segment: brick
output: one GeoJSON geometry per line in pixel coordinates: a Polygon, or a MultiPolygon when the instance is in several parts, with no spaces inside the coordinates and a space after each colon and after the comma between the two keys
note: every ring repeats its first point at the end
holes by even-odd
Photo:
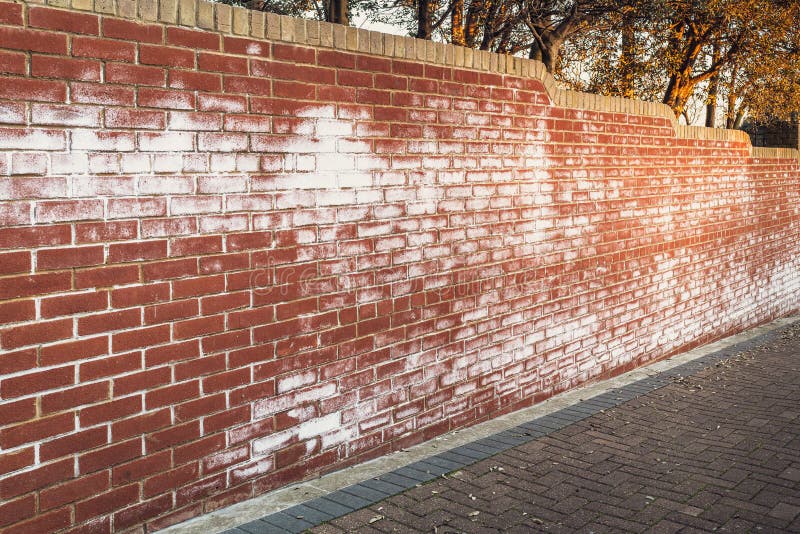
{"type": "Polygon", "coordinates": [[[6,478],[0,484],[0,495],[4,499],[24,494],[29,491],[49,486],[55,482],[71,478],[73,474],[73,469],[67,460],[49,464],[27,472],[6,478]]]}
{"type": "Polygon", "coordinates": [[[121,511],[114,514],[114,525],[118,528],[126,528],[143,522],[151,518],[160,516],[171,509],[172,505],[172,499],[171,495],[164,495],[151,500],[142,502],[134,506],[126,508],[121,511]]]}
{"type": "Polygon", "coordinates": [[[28,448],[18,449],[13,452],[0,453],[0,474],[4,475],[7,473],[19,470],[28,467],[33,466],[35,458],[33,447],[26,447],[28,448]]]}
{"type": "Polygon", "coordinates": [[[32,266],[31,255],[30,251],[14,251],[12,252],[0,253],[0,275],[15,274],[25,272],[30,272],[32,266]]]}
{"type": "MultiPolygon", "coordinates": [[[[135,89],[132,87],[125,87],[95,83],[72,82],[69,84],[70,90],[70,95],[73,102],[78,103],[96,104],[117,105],[129,106],[133,105],[135,98],[135,89]]],[[[109,64],[106,69],[106,79],[108,82],[108,74],[109,64]]]]}
{"type": "Polygon", "coordinates": [[[151,240],[134,243],[130,243],[112,244],[108,250],[108,262],[128,262],[146,260],[156,260],[167,256],[167,242],[164,240],[151,240]]]}
{"type": "Polygon", "coordinates": [[[168,325],[148,328],[141,328],[128,331],[117,333],[112,336],[112,352],[117,353],[123,352],[138,348],[165,343],[170,341],[170,329],[168,325]]]}
{"type": "MultiPolygon", "coordinates": [[[[67,413],[38,419],[13,426],[0,429],[0,446],[7,448],[15,447],[29,443],[33,443],[74,430],[75,426],[74,415],[67,413]]],[[[4,486],[0,484],[0,495],[17,491],[24,493],[24,485],[17,483],[13,489],[9,488],[4,490],[4,486]]],[[[36,481],[32,480],[27,483],[32,484],[36,481]]],[[[7,478],[6,482],[10,485],[11,483],[7,478]]],[[[32,477],[32,473],[27,474],[32,477]]]]}
{"type": "Polygon", "coordinates": [[[166,346],[147,349],[145,353],[145,365],[148,367],[153,367],[161,364],[174,362],[192,358],[197,358],[200,354],[199,342],[195,340],[179,342],[172,343],[166,346]]]}
{"type": "Polygon", "coordinates": [[[189,381],[179,384],[175,384],[165,387],[153,390],[146,393],[146,405],[147,409],[152,409],[167,405],[174,404],[180,401],[184,401],[190,398],[195,398],[199,393],[199,381],[189,381]]]}
{"type": "Polygon", "coordinates": [[[299,63],[314,63],[316,55],[315,50],[311,48],[280,44],[275,43],[272,48],[272,54],[274,58],[299,63]]]}
{"type": "Polygon", "coordinates": [[[138,415],[119,421],[115,421],[112,425],[112,434],[115,441],[118,441],[132,437],[150,433],[169,426],[171,422],[171,416],[169,410],[164,409],[153,412],[138,415]]]}
{"type": "Polygon", "coordinates": [[[198,55],[198,68],[203,71],[231,74],[247,75],[249,70],[247,58],[238,58],[232,57],[226,54],[215,54],[201,51],[198,55]]]}
{"type": "MultiPolygon", "coordinates": [[[[88,246],[86,247],[54,248],[39,251],[37,255],[37,269],[42,270],[50,270],[98,265],[104,263],[104,251],[102,246],[88,246]]],[[[60,208],[60,206],[49,206],[51,214],[54,208],[60,208]]]]}
{"type": "Polygon", "coordinates": [[[66,222],[67,221],[93,219],[102,219],[103,215],[103,202],[100,200],[71,200],[69,201],[59,201],[37,202],[36,207],[36,219],[38,223],[66,222]]]}
{"type": "Polygon", "coordinates": [[[6,529],[6,532],[10,534],[23,534],[29,532],[53,532],[62,530],[71,524],[71,510],[67,507],[39,515],[35,518],[27,521],[24,521],[6,529]]]}
{"type": "Polygon", "coordinates": [[[75,383],[75,375],[73,367],[62,367],[58,368],[25,374],[3,380],[0,384],[4,398],[11,398],[36,393],[69,385],[75,383]]]}
{"type": "Polygon", "coordinates": [[[32,124],[70,126],[98,127],[100,124],[100,108],[87,106],[71,105],[32,104],[31,109],[32,124]]]}
{"type": "Polygon", "coordinates": [[[90,476],[70,481],[48,489],[41,492],[40,502],[43,510],[47,510],[83,499],[88,497],[95,493],[101,492],[109,488],[109,474],[106,472],[101,472],[90,476]]]}
{"type": "MultiPolygon", "coordinates": [[[[121,218],[165,216],[167,212],[165,198],[113,198],[108,200],[107,207],[107,217],[112,218],[121,218]]],[[[109,223],[104,227],[98,225],[94,227],[97,241],[106,240],[110,241],[131,239],[137,237],[135,230],[129,223],[122,222],[118,223],[109,223]]]]}
{"type": "Polygon", "coordinates": [[[100,427],[81,431],[66,435],[62,437],[46,441],[40,445],[40,458],[44,461],[53,460],[77,453],[86,451],[107,444],[108,436],[108,430],[104,427],[100,427]]]}
{"type": "Polygon", "coordinates": [[[35,345],[59,340],[71,337],[72,333],[72,319],[63,319],[52,321],[42,321],[35,324],[13,327],[5,329],[0,333],[0,342],[4,348],[11,349],[29,345],[35,345]]]}
{"type": "MultiPolygon", "coordinates": [[[[35,129],[12,129],[0,128],[0,136],[3,140],[4,148],[9,149],[44,150],[61,150],[66,148],[66,141],[64,133],[57,130],[35,129]]],[[[37,99],[29,94],[28,98],[33,99],[37,99]]]]}
{"type": "Polygon", "coordinates": [[[108,63],[105,67],[105,79],[107,83],[130,84],[134,84],[142,86],[164,86],[166,79],[166,73],[165,69],[155,66],[137,65],[132,65],[124,63],[108,63]]]}
{"type": "MultiPolygon", "coordinates": [[[[27,349],[13,352],[5,352],[0,358],[0,374],[9,374],[32,369],[36,366],[36,349],[27,349]]],[[[34,302],[27,301],[30,305],[34,302]]],[[[24,411],[21,407],[20,414],[24,411]]],[[[6,321],[10,323],[14,321],[6,321]]]]}
{"type": "Polygon", "coordinates": [[[96,15],[81,13],[36,6],[32,6],[28,12],[29,26],[78,34],[99,35],[99,17],[96,15]]]}
{"type": "Polygon", "coordinates": [[[198,109],[201,111],[219,111],[233,113],[246,111],[247,107],[247,102],[246,97],[242,96],[221,94],[198,94],[198,109]]]}
{"type": "Polygon", "coordinates": [[[220,38],[216,33],[173,27],[168,27],[166,33],[166,41],[168,44],[195,49],[199,49],[220,50],[220,38]]]}
{"type": "Polygon", "coordinates": [[[267,96],[271,95],[271,85],[262,79],[254,78],[243,76],[236,76],[230,75],[224,77],[223,84],[224,92],[229,93],[240,93],[254,95],[260,95],[267,96]]]}
{"type": "Polygon", "coordinates": [[[160,152],[191,151],[194,149],[194,135],[188,132],[180,132],[152,133],[144,132],[139,134],[139,146],[140,150],[160,152]]]}
{"type": "Polygon", "coordinates": [[[163,40],[163,29],[162,25],[141,23],[140,22],[104,17],[102,20],[102,25],[103,35],[110,38],[151,43],[161,43],[163,40]]]}
{"type": "MultiPolygon", "coordinates": [[[[67,36],[63,34],[9,27],[0,27],[0,47],[2,48],[23,50],[33,52],[37,52],[66,55],[67,51],[67,36]]],[[[5,82],[10,83],[7,79],[5,82]]]]}
{"type": "MultiPolygon", "coordinates": [[[[168,87],[177,89],[194,90],[206,92],[217,92],[222,90],[222,80],[221,75],[202,72],[198,72],[179,70],[170,70],[168,74],[168,87]]],[[[208,95],[199,94],[198,97],[198,109],[203,110],[208,110],[212,107],[211,100],[208,95]]],[[[218,107],[210,110],[215,111],[224,111],[218,107]]]]}
{"type": "MultiPolygon", "coordinates": [[[[0,51],[0,73],[24,75],[26,73],[27,61],[25,54],[20,52],[16,52],[0,51]]],[[[9,122],[11,121],[7,118],[2,122],[9,122]]]]}
{"type": "Polygon", "coordinates": [[[58,412],[79,406],[93,403],[108,399],[110,390],[108,382],[95,382],[97,383],[80,386],[49,394],[42,397],[42,413],[47,414],[58,412]]]}
{"type": "Polygon", "coordinates": [[[104,470],[141,456],[142,452],[141,439],[134,439],[114,444],[82,454],[78,458],[78,471],[82,475],[102,470],[104,470]]]}
{"type": "Polygon", "coordinates": [[[0,303],[0,322],[7,324],[18,322],[33,320],[36,316],[35,303],[31,300],[24,301],[16,301],[0,303]]]}
{"type": "Polygon", "coordinates": [[[119,108],[111,108],[105,110],[105,126],[109,128],[155,129],[156,130],[164,130],[166,123],[164,112],[119,108]]]}
{"type": "Polygon", "coordinates": [[[208,130],[213,131],[222,129],[222,116],[215,113],[189,112],[170,112],[169,117],[169,127],[173,130],[185,130],[189,131],[208,130]]]}
{"type": "Polygon", "coordinates": [[[139,62],[144,65],[155,65],[182,68],[193,68],[195,63],[195,55],[194,51],[181,48],[139,44],[139,62]]]}
{"type": "Polygon", "coordinates": [[[93,269],[86,269],[75,272],[75,288],[78,289],[108,287],[127,284],[140,281],[139,267],[135,265],[128,265],[126,266],[119,266],[101,267],[93,269]]]}
{"type": "MultiPolygon", "coordinates": [[[[158,305],[145,307],[144,318],[145,324],[157,324],[194,316],[199,315],[199,308],[197,300],[193,299],[189,300],[183,300],[175,302],[167,302],[158,305]]],[[[162,299],[167,301],[167,298],[162,299]]]]}
{"type": "MultiPolygon", "coordinates": [[[[2,206],[0,206],[0,224],[7,226],[13,226],[30,224],[31,221],[30,206],[28,202],[7,202],[2,206]]],[[[14,269],[13,263],[6,269],[14,269]]]]}
{"type": "Polygon", "coordinates": [[[83,57],[126,62],[133,63],[136,56],[136,44],[123,42],[116,40],[88,37],[74,36],[72,40],[72,55],[76,57],[83,57]]]}
{"type": "Polygon", "coordinates": [[[143,390],[165,384],[171,380],[169,368],[157,368],[129,375],[115,379],[114,384],[114,388],[115,394],[125,394],[143,390]]]}
{"type": "MultiPolygon", "coordinates": [[[[12,423],[16,423],[32,419],[35,417],[36,412],[35,399],[32,398],[13,402],[5,402],[0,409],[0,424],[5,425],[12,423]]],[[[9,372],[13,372],[15,367],[22,368],[17,370],[33,369],[34,365],[21,365],[23,363],[15,362],[15,366],[8,365],[9,372]]],[[[16,356],[21,354],[26,357],[32,352],[35,361],[35,354],[33,351],[27,352],[20,351],[15,353],[6,353],[10,357],[16,356]]]]}
{"type": "MultiPolygon", "coordinates": [[[[114,221],[110,222],[88,223],[75,224],[76,243],[89,243],[126,240],[135,239],[137,236],[137,226],[136,221],[114,221]]],[[[139,206],[135,199],[122,199],[118,200],[116,205],[114,199],[110,199],[109,204],[114,206],[115,209],[113,213],[118,216],[122,214],[133,215],[133,210],[138,208],[139,206]],[[128,202],[128,205],[123,205],[124,200],[128,202]]],[[[159,205],[156,201],[151,203],[155,205],[159,205]]],[[[157,213],[161,211],[156,210],[157,213]]]]}
{"type": "Polygon", "coordinates": [[[44,318],[50,318],[102,310],[107,308],[108,304],[108,295],[104,292],[94,292],[83,294],[74,294],[56,297],[46,298],[41,301],[41,316],[44,318]]]}
{"type": "Polygon", "coordinates": [[[92,357],[104,355],[108,353],[108,341],[107,337],[96,337],[94,338],[84,339],[66,342],[48,346],[40,349],[40,360],[43,365],[55,365],[92,357]]]}
{"type": "Polygon", "coordinates": [[[77,130],[72,133],[71,148],[79,150],[108,151],[120,152],[125,151],[133,151],[135,147],[134,142],[134,134],[130,132],[104,131],[77,130]]]}
{"type": "Polygon", "coordinates": [[[36,507],[34,496],[33,494],[17,499],[0,504],[0,527],[21,521],[33,517],[35,513],[36,507]]]}
{"type": "Polygon", "coordinates": [[[94,517],[120,509],[137,501],[139,496],[139,486],[136,484],[120,487],[106,493],[95,496],[82,502],[76,503],[75,508],[75,515],[76,521],[81,522],[94,517]]]}
{"type": "Polygon", "coordinates": [[[123,464],[116,467],[112,470],[112,484],[115,486],[147,478],[148,476],[167,471],[171,465],[171,451],[167,450],[149,455],[123,464]]]}
{"type": "Polygon", "coordinates": [[[146,498],[154,496],[179,487],[195,480],[199,475],[199,465],[196,463],[192,463],[158,474],[145,480],[143,486],[143,493],[146,498]]]}
{"type": "Polygon", "coordinates": [[[47,154],[24,153],[13,153],[11,156],[11,164],[10,175],[43,175],[47,174],[48,164],[48,158],[47,154]]]}
{"type": "Polygon", "coordinates": [[[141,369],[141,355],[137,352],[132,352],[112,357],[108,356],[81,364],[79,367],[79,372],[82,380],[92,380],[135,371],[141,369]]]}
{"type": "Polygon", "coordinates": [[[97,61],[82,59],[72,59],[49,56],[45,56],[34,54],[31,58],[31,74],[36,77],[57,78],[61,79],[87,81],[100,81],[101,63],[97,61]]]}
{"type": "MultiPolygon", "coordinates": [[[[140,88],[138,91],[138,102],[140,107],[149,107],[178,110],[191,110],[195,108],[195,97],[193,93],[185,91],[156,89],[154,88],[140,88]]],[[[185,149],[183,144],[179,144],[172,150],[191,150],[191,147],[185,149]]],[[[139,139],[146,138],[151,138],[156,134],[141,134],[139,139]]],[[[165,134],[160,135],[165,136],[182,137],[178,134],[165,134]]],[[[142,148],[146,150],[154,150],[151,148],[142,148]]]]}
{"type": "Polygon", "coordinates": [[[4,3],[3,13],[0,16],[0,23],[4,24],[22,26],[23,24],[23,7],[21,4],[10,2],[12,3],[4,3]]]}
{"type": "Polygon", "coordinates": [[[241,152],[246,150],[248,145],[248,138],[245,134],[231,133],[202,133],[198,134],[198,150],[209,152],[241,152]]]}

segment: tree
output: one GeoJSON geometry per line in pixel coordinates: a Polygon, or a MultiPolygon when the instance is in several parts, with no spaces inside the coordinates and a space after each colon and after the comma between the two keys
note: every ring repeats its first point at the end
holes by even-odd
{"type": "Polygon", "coordinates": [[[556,71],[562,49],[566,40],[586,29],[589,22],[600,18],[611,9],[612,3],[600,1],[574,0],[570,1],[550,0],[526,0],[526,11],[524,21],[531,33],[533,39],[530,48],[529,58],[541,61],[551,74],[556,71]]]}
{"type": "Polygon", "coordinates": [[[796,48],[791,43],[797,43],[797,0],[630,0],[602,16],[602,23],[587,32],[575,34],[565,45],[572,58],[559,66],[556,75],[572,87],[607,94],[661,101],[670,106],[677,117],[687,117],[696,113],[688,106],[698,98],[706,108],[706,124],[715,126],[720,103],[726,103],[728,125],[740,124],[743,115],[768,106],[768,102],[783,102],[778,107],[788,109],[798,92],[788,90],[796,85],[798,67],[796,48]],[[763,95],[781,91],[779,98],[766,99],[763,95]]]}
{"type": "Polygon", "coordinates": [[[225,2],[236,5],[246,5],[251,8],[278,14],[303,18],[308,18],[348,25],[349,23],[348,0],[224,0],[225,2]]]}

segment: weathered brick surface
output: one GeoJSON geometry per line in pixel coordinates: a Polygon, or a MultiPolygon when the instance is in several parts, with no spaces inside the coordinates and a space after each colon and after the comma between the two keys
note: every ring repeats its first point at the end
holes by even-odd
{"type": "Polygon", "coordinates": [[[606,376],[789,312],[798,306],[798,165],[795,153],[752,153],[746,139],[724,132],[677,128],[657,105],[594,98],[555,89],[538,64],[330,26],[253,13],[248,26],[239,10],[200,3],[142,1],[61,9],[0,1],[0,65],[9,64],[0,81],[0,414],[1,488],[19,479],[9,513],[18,529],[159,527],[316,473],[357,462],[534,402],[585,381],[606,376]],[[58,488],[103,483],[92,495],[58,488]],[[174,488],[153,476],[174,471],[174,488]],[[175,20],[212,29],[179,28],[175,20]]]}
{"type": "Polygon", "coordinates": [[[730,532],[797,532],[800,528],[800,439],[798,435],[800,392],[796,386],[800,376],[798,362],[799,326],[792,326],[777,342],[741,353],[691,376],[676,378],[672,384],[453,473],[312,529],[314,533],[371,532],[730,532]]]}

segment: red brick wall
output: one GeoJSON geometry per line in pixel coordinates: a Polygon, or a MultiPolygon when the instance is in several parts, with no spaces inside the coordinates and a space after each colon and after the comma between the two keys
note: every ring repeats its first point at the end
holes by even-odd
{"type": "Polygon", "coordinates": [[[373,457],[544,399],[552,394],[786,314],[798,307],[800,204],[797,159],[753,158],[748,142],[712,132],[705,137],[734,140],[677,138],[672,122],[663,117],[564,108],[554,105],[539,79],[412,60],[260,40],[4,1],[0,5],[0,403],[0,526],[11,532],[107,532],[160,527],[312,475],[373,457]]]}

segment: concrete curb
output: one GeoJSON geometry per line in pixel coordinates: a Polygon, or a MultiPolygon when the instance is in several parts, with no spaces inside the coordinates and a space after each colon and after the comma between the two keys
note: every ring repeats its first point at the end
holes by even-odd
{"type": "Polygon", "coordinates": [[[614,378],[563,393],[539,404],[466,429],[451,433],[400,452],[326,475],[318,479],[302,482],[199,517],[163,530],[169,534],[208,534],[223,531],[227,534],[258,534],[297,533],[368,506],[443,475],[559,430],[574,423],[670,384],[676,378],[694,374],[711,365],[771,341],[786,327],[800,320],[800,316],[790,316],[629,372],[614,378]]]}

